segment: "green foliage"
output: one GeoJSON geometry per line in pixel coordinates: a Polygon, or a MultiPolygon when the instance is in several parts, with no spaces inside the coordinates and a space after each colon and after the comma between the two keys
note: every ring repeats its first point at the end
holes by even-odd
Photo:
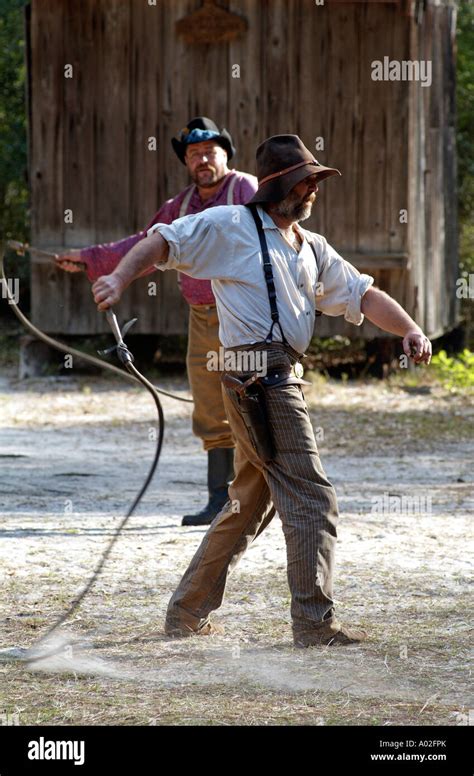
{"type": "Polygon", "coordinates": [[[348,338],[340,335],[336,335],[333,337],[327,337],[323,338],[317,337],[313,337],[311,341],[311,348],[314,348],[318,352],[334,352],[343,350],[351,346],[351,340],[348,338]]]}
{"type": "Polygon", "coordinates": [[[25,86],[26,70],[24,58],[24,29],[23,12],[24,0],[0,0],[0,234],[5,238],[28,239],[28,198],[27,175],[27,136],[25,103],[26,99],[25,86]]]}
{"type": "Polygon", "coordinates": [[[474,353],[467,349],[455,357],[449,357],[445,350],[441,350],[437,355],[433,356],[431,366],[434,371],[436,376],[443,384],[447,388],[452,390],[459,389],[463,389],[474,390],[474,353]]]}

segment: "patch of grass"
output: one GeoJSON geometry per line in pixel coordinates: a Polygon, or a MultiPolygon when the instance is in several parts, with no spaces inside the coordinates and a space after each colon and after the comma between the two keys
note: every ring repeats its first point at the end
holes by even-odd
{"type": "Polygon", "coordinates": [[[61,676],[36,675],[33,683],[20,667],[8,676],[8,695],[17,697],[22,709],[20,724],[49,724],[53,725],[76,724],[179,725],[183,726],[194,725],[307,725],[311,726],[409,724],[417,726],[433,724],[455,725],[454,708],[434,701],[420,714],[420,703],[400,699],[376,698],[355,698],[344,692],[337,693],[308,691],[290,692],[220,686],[202,687],[149,688],[146,692],[137,693],[135,686],[129,683],[99,682],[79,678],[75,680],[61,676]]]}
{"type": "Polygon", "coordinates": [[[462,389],[470,392],[474,392],[474,353],[467,349],[464,349],[458,356],[449,357],[444,349],[432,358],[432,366],[436,374],[442,385],[450,390],[457,390],[462,389]]]}
{"type": "Polygon", "coordinates": [[[439,446],[441,441],[445,443],[466,442],[472,440],[474,429],[474,418],[470,417],[461,409],[457,412],[447,411],[413,411],[383,412],[375,408],[372,413],[358,407],[342,406],[337,409],[318,407],[316,400],[313,406],[309,406],[312,423],[317,428],[324,418],[325,433],[324,442],[319,444],[320,449],[325,452],[343,447],[347,454],[359,449],[363,443],[364,452],[369,455],[377,452],[389,444],[392,455],[398,450],[411,453],[426,451],[428,444],[439,446]]]}
{"type": "Polygon", "coordinates": [[[474,353],[467,348],[453,356],[449,356],[445,350],[441,350],[433,356],[429,369],[418,367],[400,370],[390,376],[386,384],[391,388],[403,387],[416,388],[439,388],[450,393],[471,395],[474,391],[474,353]]]}
{"type": "Polygon", "coordinates": [[[305,370],[303,378],[308,381],[312,383],[312,387],[318,390],[322,390],[327,388],[328,383],[328,379],[325,374],[314,369],[305,370]]]}

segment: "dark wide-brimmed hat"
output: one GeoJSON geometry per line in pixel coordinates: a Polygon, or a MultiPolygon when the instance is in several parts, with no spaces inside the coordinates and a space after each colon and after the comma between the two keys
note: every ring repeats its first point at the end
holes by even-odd
{"type": "Polygon", "coordinates": [[[200,142],[212,141],[223,147],[227,154],[229,161],[233,156],[235,152],[230,133],[224,128],[220,131],[216,124],[211,119],[201,116],[191,120],[171,141],[174,150],[181,162],[185,164],[185,153],[188,145],[200,142]]]}
{"type": "Polygon", "coordinates": [[[278,202],[284,199],[288,195],[292,188],[305,178],[316,173],[318,182],[332,175],[340,175],[339,170],[321,165],[303,143],[297,135],[278,135],[268,138],[258,146],[256,154],[258,184],[258,190],[250,201],[252,203],[278,202]]]}

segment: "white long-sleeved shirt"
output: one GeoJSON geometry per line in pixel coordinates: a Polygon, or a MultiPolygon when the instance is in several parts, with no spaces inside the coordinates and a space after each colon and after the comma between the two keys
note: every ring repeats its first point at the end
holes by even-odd
{"type": "MultiPolygon", "coordinates": [[[[148,236],[158,230],[169,246],[169,256],[165,263],[156,265],[159,270],[176,269],[193,277],[211,279],[220,323],[219,336],[223,347],[236,347],[265,340],[271,326],[270,308],[258,235],[251,212],[244,206],[224,206],[213,208],[198,214],[177,219],[171,225],[155,224],[148,232],[148,236]]],[[[316,310],[331,316],[343,315],[347,321],[359,326],[364,318],[361,309],[361,298],[375,280],[371,276],[362,274],[334,250],[322,236],[299,227],[303,242],[298,253],[292,249],[268,213],[258,206],[257,211],[262,221],[272,265],[280,322],[288,343],[300,354],[306,350],[313,334],[316,310]],[[314,243],[317,261],[308,241],[314,243]]],[[[273,341],[282,341],[277,325],[273,330],[273,341]]]]}

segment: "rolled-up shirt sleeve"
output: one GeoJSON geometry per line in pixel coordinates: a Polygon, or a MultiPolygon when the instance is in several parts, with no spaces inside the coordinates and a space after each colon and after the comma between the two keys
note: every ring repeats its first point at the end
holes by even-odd
{"type": "Polygon", "coordinates": [[[222,221],[222,215],[216,212],[223,209],[219,207],[199,214],[186,216],[175,220],[172,224],[168,225],[157,223],[147,231],[148,237],[157,230],[167,242],[169,247],[168,260],[164,263],[154,265],[161,270],[175,269],[196,278],[206,279],[221,278],[225,273],[223,257],[231,261],[233,250],[233,243],[222,221]]]}
{"type": "Polygon", "coordinates": [[[336,316],[343,315],[346,321],[360,326],[365,318],[361,310],[361,299],[374,282],[374,277],[359,272],[354,266],[340,256],[325,239],[318,235],[318,239],[315,244],[319,260],[318,284],[316,296],[316,309],[329,316],[336,316]]]}

